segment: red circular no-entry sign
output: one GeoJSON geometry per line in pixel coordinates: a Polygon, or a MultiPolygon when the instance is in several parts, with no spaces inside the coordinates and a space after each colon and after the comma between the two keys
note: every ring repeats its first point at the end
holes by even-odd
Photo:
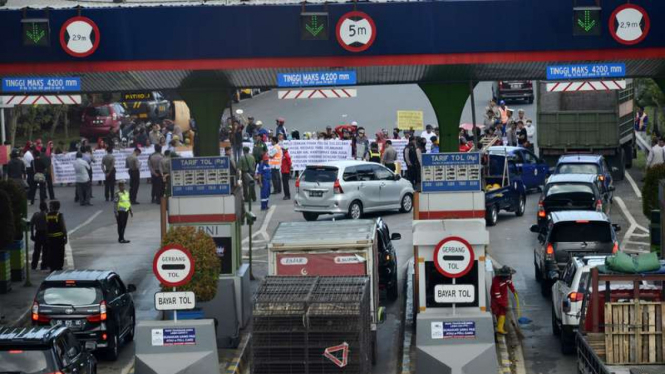
{"type": "Polygon", "coordinates": [[[433,256],[434,263],[437,270],[443,275],[450,278],[459,278],[465,275],[472,269],[475,259],[475,255],[472,246],[463,238],[454,236],[445,238],[436,245],[433,256]]]}
{"type": "Polygon", "coordinates": [[[338,21],[336,29],[336,34],[338,42],[343,48],[351,52],[361,52],[367,50],[374,42],[377,33],[376,26],[372,18],[364,12],[356,11],[352,11],[343,15],[338,21]]]}
{"type": "Polygon", "coordinates": [[[99,46],[101,36],[100,31],[96,23],[87,17],[77,16],[69,19],[62,25],[60,32],[60,43],[65,52],[74,57],[86,57],[94,53],[99,46]]]}
{"type": "Polygon", "coordinates": [[[610,33],[615,40],[620,43],[626,45],[633,45],[638,43],[645,39],[650,29],[650,19],[645,9],[637,5],[631,4],[625,4],[615,9],[609,19],[609,27],[610,33]]]}
{"type": "Polygon", "coordinates": [[[195,267],[194,259],[188,249],[176,244],[168,244],[160,249],[156,254],[153,261],[153,272],[159,281],[164,285],[170,287],[177,287],[187,284],[191,279],[194,273],[195,267]]]}

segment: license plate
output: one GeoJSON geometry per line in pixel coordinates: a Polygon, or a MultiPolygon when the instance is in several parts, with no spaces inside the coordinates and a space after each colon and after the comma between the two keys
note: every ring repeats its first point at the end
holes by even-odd
{"type": "Polygon", "coordinates": [[[522,85],[520,84],[511,84],[511,88],[514,89],[518,89],[522,87],[522,85]]]}
{"type": "Polygon", "coordinates": [[[78,319],[76,320],[52,320],[51,324],[54,326],[61,325],[63,325],[69,327],[74,327],[79,328],[83,325],[83,320],[78,319]]]}
{"type": "Polygon", "coordinates": [[[322,197],[323,195],[323,191],[309,191],[309,196],[312,197],[322,197]]]}

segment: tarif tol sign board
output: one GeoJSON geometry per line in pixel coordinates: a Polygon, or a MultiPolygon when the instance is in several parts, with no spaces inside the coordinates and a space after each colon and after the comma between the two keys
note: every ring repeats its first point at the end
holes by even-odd
{"type": "Polygon", "coordinates": [[[443,239],[436,245],[433,256],[436,269],[443,275],[449,278],[459,278],[465,275],[472,269],[475,259],[475,255],[472,246],[464,238],[451,236],[443,239]]]}
{"type": "Polygon", "coordinates": [[[481,191],[481,176],[480,153],[461,153],[441,153],[431,154],[427,153],[422,155],[422,193],[443,192],[476,191],[481,191]]]}
{"type": "Polygon", "coordinates": [[[173,158],[171,161],[172,196],[194,196],[217,195],[228,195],[231,191],[231,182],[229,158],[225,156],[218,157],[203,157],[181,158],[173,158]]]}
{"type": "Polygon", "coordinates": [[[153,272],[159,281],[164,285],[170,287],[177,287],[187,284],[191,279],[194,273],[195,268],[194,264],[194,260],[190,252],[182,246],[174,244],[170,244],[161,248],[156,254],[153,261],[153,272]]]}

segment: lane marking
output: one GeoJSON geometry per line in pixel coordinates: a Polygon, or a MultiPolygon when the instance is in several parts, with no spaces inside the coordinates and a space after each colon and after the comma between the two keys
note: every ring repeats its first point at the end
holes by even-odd
{"type": "Polygon", "coordinates": [[[639,199],[642,199],[642,194],[636,183],[629,173],[627,171],[625,174],[625,178],[627,179],[633,190],[639,199]]]}
{"type": "Polygon", "coordinates": [[[634,235],[641,237],[645,237],[644,234],[634,234],[635,230],[638,229],[648,234],[649,230],[638,224],[635,219],[632,215],[628,210],[623,200],[619,197],[613,197],[613,199],[619,206],[623,214],[628,221],[630,226],[626,231],[623,238],[621,245],[621,249],[624,251],[640,251],[636,249],[630,249],[625,246],[628,244],[637,244],[638,242],[631,241],[630,238],[634,235]]]}
{"type": "Polygon", "coordinates": [[[68,241],[65,247],[65,269],[75,269],[75,265],[73,255],[73,250],[71,246],[69,238],[77,231],[91,223],[96,218],[104,211],[100,210],[96,212],[85,221],[77,226],[75,228],[68,232],[68,241]]]}

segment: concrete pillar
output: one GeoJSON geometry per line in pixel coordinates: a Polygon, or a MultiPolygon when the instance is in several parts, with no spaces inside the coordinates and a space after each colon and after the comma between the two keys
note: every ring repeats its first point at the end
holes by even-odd
{"type": "Polygon", "coordinates": [[[183,98],[190,110],[192,116],[195,120],[197,128],[197,141],[195,145],[194,150],[196,156],[220,156],[219,143],[219,129],[221,117],[229,102],[231,89],[226,79],[212,72],[204,72],[195,72],[183,81],[178,91],[179,95],[183,98]]]}
{"type": "Polygon", "coordinates": [[[446,84],[432,83],[418,84],[430,101],[436,115],[440,134],[439,144],[440,152],[457,152],[459,149],[459,127],[461,116],[470,93],[470,86],[468,82],[463,83],[452,83],[446,84]]]}

